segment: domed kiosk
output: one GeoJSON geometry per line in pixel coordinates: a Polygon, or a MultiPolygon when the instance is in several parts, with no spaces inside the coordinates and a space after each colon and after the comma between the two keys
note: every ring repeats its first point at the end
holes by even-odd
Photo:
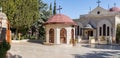
{"type": "Polygon", "coordinates": [[[48,19],[48,21],[43,24],[45,24],[46,38],[46,42],[48,43],[61,44],[70,44],[70,40],[73,39],[75,39],[75,29],[76,23],[71,19],[67,16],[62,14],[57,14],[53,16],[48,19]]]}

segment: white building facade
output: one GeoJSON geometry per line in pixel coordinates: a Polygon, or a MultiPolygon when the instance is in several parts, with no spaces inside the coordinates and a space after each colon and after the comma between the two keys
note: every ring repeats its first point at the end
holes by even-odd
{"type": "Polygon", "coordinates": [[[92,43],[98,43],[103,44],[112,43],[116,43],[116,33],[117,25],[120,24],[120,9],[117,7],[109,8],[111,9],[107,10],[99,6],[97,7],[91,11],[87,14],[83,15],[80,16],[80,19],[76,20],[74,20],[78,25],[76,29],[76,38],[84,40],[89,40],[93,39],[95,41],[93,42],[89,42],[92,43]]]}

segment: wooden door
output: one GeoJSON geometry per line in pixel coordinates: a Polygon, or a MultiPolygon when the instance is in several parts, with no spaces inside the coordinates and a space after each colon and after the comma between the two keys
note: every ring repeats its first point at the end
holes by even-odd
{"type": "Polygon", "coordinates": [[[54,43],[54,29],[50,29],[49,32],[49,43],[54,43]]]}
{"type": "Polygon", "coordinates": [[[60,42],[62,43],[66,43],[66,41],[67,33],[65,28],[62,28],[60,31],[60,42]]]}

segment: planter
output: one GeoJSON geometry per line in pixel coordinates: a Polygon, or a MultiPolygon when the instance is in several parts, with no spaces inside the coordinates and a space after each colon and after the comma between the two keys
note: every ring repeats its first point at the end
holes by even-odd
{"type": "Polygon", "coordinates": [[[95,41],[94,37],[89,37],[89,43],[91,43],[91,44],[95,43],[95,41]]]}
{"type": "Polygon", "coordinates": [[[95,39],[91,39],[90,42],[91,43],[95,43],[95,39]]]}

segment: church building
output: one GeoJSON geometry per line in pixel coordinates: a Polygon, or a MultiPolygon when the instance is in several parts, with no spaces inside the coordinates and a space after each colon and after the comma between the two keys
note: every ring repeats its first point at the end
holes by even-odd
{"type": "Polygon", "coordinates": [[[98,5],[98,6],[87,14],[81,15],[80,14],[80,18],[78,20],[74,20],[78,25],[76,29],[76,38],[80,39],[84,41],[85,40],[89,43],[95,43],[106,44],[111,43],[109,44],[114,43],[116,43],[116,35],[117,25],[120,24],[120,8],[116,7],[113,7],[109,9],[105,9],[100,6],[99,7],[99,2],[98,5]]]}

